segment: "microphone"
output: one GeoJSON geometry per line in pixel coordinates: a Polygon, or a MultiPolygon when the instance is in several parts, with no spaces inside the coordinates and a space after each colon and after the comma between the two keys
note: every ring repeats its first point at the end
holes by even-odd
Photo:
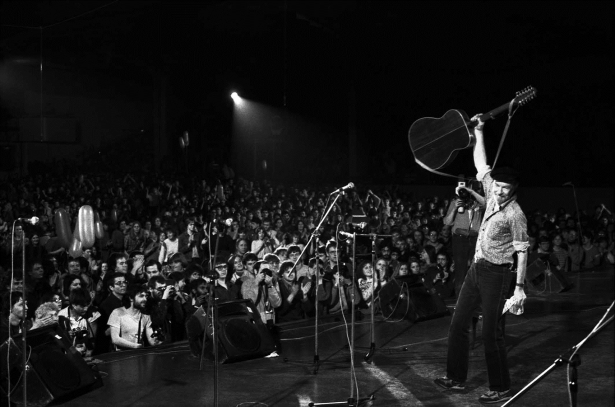
{"type": "Polygon", "coordinates": [[[18,218],[18,220],[24,222],[29,223],[33,225],[35,225],[39,222],[39,218],[35,216],[31,218],[18,218]]]}
{"type": "Polygon", "coordinates": [[[345,191],[350,189],[354,189],[355,185],[351,182],[345,186],[338,189],[334,191],[329,195],[332,195],[338,193],[345,192],[345,191]]]}
{"type": "Polygon", "coordinates": [[[343,231],[339,231],[338,234],[340,236],[348,238],[354,238],[354,234],[352,233],[345,232],[343,231]]]}
{"type": "Polygon", "coordinates": [[[365,229],[363,228],[367,227],[367,223],[366,222],[362,222],[360,223],[351,223],[352,226],[361,229],[365,229]]]}

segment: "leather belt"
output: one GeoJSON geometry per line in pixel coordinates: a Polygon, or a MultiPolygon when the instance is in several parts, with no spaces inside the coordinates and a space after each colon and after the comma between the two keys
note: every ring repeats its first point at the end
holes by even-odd
{"type": "Polygon", "coordinates": [[[478,259],[477,262],[480,262],[488,264],[486,265],[501,267],[509,269],[512,269],[513,263],[509,263],[497,264],[490,262],[484,259],[478,259]]]}

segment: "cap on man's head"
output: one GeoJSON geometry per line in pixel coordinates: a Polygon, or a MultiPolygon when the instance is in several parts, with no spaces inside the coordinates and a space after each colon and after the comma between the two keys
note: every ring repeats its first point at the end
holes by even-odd
{"type": "Polygon", "coordinates": [[[519,184],[519,173],[515,169],[508,167],[499,167],[491,170],[491,176],[495,181],[502,182],[510,184],[519,184]]]}

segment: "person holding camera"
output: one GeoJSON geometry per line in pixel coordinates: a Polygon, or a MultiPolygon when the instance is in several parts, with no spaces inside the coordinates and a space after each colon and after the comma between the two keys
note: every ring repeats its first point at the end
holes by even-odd
{"type": "Polygon", "coordinates": [[[460,182],[455,191],[457,198],[450,202],[447,213],[443,221],[446,226],[452,228],[452,255],[454,267],[454,295],[458,296],[464,281],[470,262],[475,250],[479,229],[482,222],[485,206],[485,198],[477,192],[472,189],[472,185],[468,188],[464,182],[460,182]]]}
{"type": "Polygon", "coordinates": [[[260,314],[262,321],[267,324],[275,324],[275,318],[274,309],[281,305],[282,301],[278,286],[273,277],[273,273],[269,268],[261,267],[258,262],[255,267],[256,272],[255,277],[245,280],[241,287],[241,293],[243,298],[252,300],[260,314]]]}
{"type": "Polygon", "coordinates": [[[519,182],[519,173],[511,168],[499,167],[493,170],[487,163],[483,133],[484,123],[478,115],[473,118],[476,124],[474,131],[476,139],[473,154],[478,179],[483,183],[487,204],[483,221],[479,229],[474,257],[460,292],[449,330],[448,340],[447,375],[434,380],[436,384],[448,390],[464,391],[468,374],[470,343],[469,335],[472,318],[477,309],[482,306],[483,322],[482,332],[489,385],[489,390],[479,398],[479,402],[487,404],[499,403],[511,398],[510,388],[511,384],[504,333],[505,323],[504,305],[517,315],[523,312],[523,304],[525,300],[524,284],[529,244],[527,229],[527,220],[520,206],[516,201],[519,182]],[[507,299],[514,288],[513,296],[507,299]]]}
{"type": "Polygon", "coordinates": [[[147,284],[149,292],[149,297],[146,306],[147,314],[150,315],[155,338],[164,343],[169,343],[173,341],[171,330],[171,320],[174,319],[170,314],[174,308],[168,306],[170,301],[175,294],[175,286],[174,281],[168,282],[162,275],[157,275],[150,278],[147,284]]]}
{"type": "Polygon", "coordinates": [[[101,315],[94,307],[90,307],[91,297],[89,292],[84,288],[79,288],[70,292],[69,299],[69,306],[59,311],[58,316],[59,323],[69,335],[75,347],[79,349],[84,356],[93,351],[96,334],[98,327],[98,320],[101,315]]]}

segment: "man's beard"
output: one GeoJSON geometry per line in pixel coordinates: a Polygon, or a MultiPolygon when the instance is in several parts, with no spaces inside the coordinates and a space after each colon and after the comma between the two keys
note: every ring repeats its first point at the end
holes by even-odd
{"type": "Polygon", "coordinates": [[[140,311],[144,311],[146,308],[146,301],[139,301],[134,303],[134,308],[140,311]]]}

